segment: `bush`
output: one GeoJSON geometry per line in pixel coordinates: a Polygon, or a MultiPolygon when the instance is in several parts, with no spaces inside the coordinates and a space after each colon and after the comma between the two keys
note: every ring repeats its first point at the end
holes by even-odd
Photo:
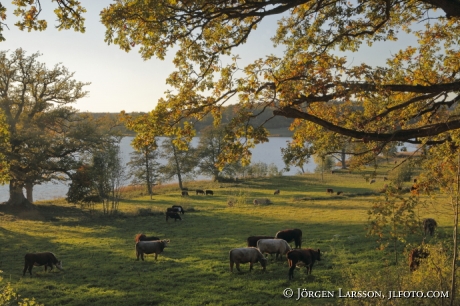
{"type": "MultiPolygon", "coordinates": [[[[10,283],[6,283],[6,285],[2,285],[3,277],[0,276],[0,305],[8,305],[31,306],[44,306],[44,304],[39,304],[41,303],[36,302],[34,298],[30,299],[26,298],[21,298],[20,295],[15,292],[10,283]]],[[[0,273],[4,272],[0,270],[0,273]]]]}
{"type": "Polygon", "coordinates": [[[411,177],[413,174],[413,165],[412,165],[408,162],[404,162],[398,167],[392,170],[389,175],[389,180],[393,182],[393,184],[397,187],[402,187],[403,183],[403,182],[407,182],[411,181],[411,177]]]}

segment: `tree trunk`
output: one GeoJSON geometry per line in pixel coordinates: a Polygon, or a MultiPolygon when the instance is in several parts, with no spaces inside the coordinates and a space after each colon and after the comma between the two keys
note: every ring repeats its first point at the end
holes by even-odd
{"type": "Polygon", "coordinates": [[[23,189],[24,185],[25,184],[14,179],[10,181],[9,188],[9,192],[10,196],[8,201],[7,202],[8,205],[21,206],[25,206],[31,208],[32,204],[24,197],[23,189]]]}
{"type": "Polygon", "coordinates": [[[180,189],[182,190],[183,188],[181,173],[181,169],[179,160],[177,154],[178,154],[174,145],[172,145],[174,157],[174,159],[176,166],[176,174],[178,178],[178,181],[180,189]]]}
{"type": "Polygon", "coordinates": [[[146,178],[147,190],[150,197],[152,197],[152,186],[150,178],[150,172],[149,161],[148,156],[150,151],[149,150],[145,150],[144,156],[145,160],[146,174],[146,178]]]}
{"type": "Polygon", "coordinates": [[[26,183],[25,186],[26,192],[26,196],[27,200],[31,203],[33,203],[33,189],[34,185],[31,183],[26,183]]]}
{"type": "Polygon", "coordinates": [[[453,232],[453,257],[452,261],[451,282],[451,286],[450,291],[451,289],[450,305],[453,306],[455,301],[456,281],[457,262],[458,252],[457,250],[458,246],[458,227],[459,209],[460,177],[460,154],[459,152],[457,163],[457,178],[456,176],[457,183],[455,195],[455,198],[453,202],[454,227],[453,232]]]}
{"type": "Polygon", "coordinates": [[[342,169],[346,169],[347,168],[346,161],[346,157],[345,148],[342,148],[341,155],[341,161],[342,169]]]}

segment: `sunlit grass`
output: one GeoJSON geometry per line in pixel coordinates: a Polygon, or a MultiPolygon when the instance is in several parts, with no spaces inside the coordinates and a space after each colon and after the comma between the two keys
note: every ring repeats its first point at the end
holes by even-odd
{"type": "MultiPolygon", "coordinates": [[[[1,213],[0,242],[0,269],[4,271],[3,275],[23,297],[33,297],[47,305],[153,305],[157,304],[216,305],[259,305],[304,304],[308,301],[283,298],[282,291],[287,287],[314,290],[336,290],[350,285],[349,272],[392,270],[408,274],[407,262],[402,252],[398,264],[394,263],[389,251],[377,251],[376,237],[367,237],[368,210],[380,196],[379,191],[386,182],[379,178],[374,184],[367,183],[361,174],[327,173],[322,182],[320,174],[247,180],[231,183],[221,183],[201,181],[187,183],[190,197],[181,197],[179,188],[175,185],[155,186],[152,200],[147,194],[130,197],[120,203],[120,212],[114,216],[103,216],[99,205],[94,212],[61,202],[40,202],[36,211],[25,213],[1,213]],[[285,259],[276,261],[272,257],[265,273],[257,263],[250,274],[248,264],[242,266],[242,273],[229,273],[228,252],[233,248],[246,246],[246,238],[251,235],[274,235],[277,231],[286,228],[300,228],[303,232],[302,247],[320,248],[324,259],[314,265],[313,275],[307,276],[304,269],[296,269],[294,280],[288,281],[288,266],[285,259]],[[33,267],[33,277],[22,275],[24,253],[52,250],[63,263],[65,271],[44,272],[42,267],[33,267]],[[144,262],[135,260],[134,235],[141,232],[172,240],[155,262],[153,254],[148,256],[144,262]],[[182,205],[186,210],[183,222],[166,221],[163,212],[172,205],[182,205]],[[247,201],[231,207],[227,205],[228,198],[242,196],[247,201]],[[213,189],[214,196],[195,195],[194,189],[213,189]],[[252,205],[254,198],[269,198],[272,205],[252,205]],[[343,195],[327,194],[326,188],[343,191],[343,195]],[[151,214],[141,214],[140,209],[150,209],[151,214]],[[272,195],[275,189],[281,189],[280,195],[272,195]]],[[[422,206],[418,212],[420,217],[435,217],[440,227],[434,240],[449,239],[452,223],[446,209],[442,214],[439,209],[440,203],[422,206]]],[[[336,304],[338,299],[310,299],[309,304],[336,304]]],[[[411,235],[408,242],[420,243],[423,237],[419,235],[411,235]]],[[[421,195],[421,200],[429,199],[421,195]]]]}

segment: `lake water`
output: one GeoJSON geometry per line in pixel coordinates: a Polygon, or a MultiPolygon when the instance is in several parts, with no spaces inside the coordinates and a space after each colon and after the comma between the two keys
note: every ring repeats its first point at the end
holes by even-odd
{"type": "MultiPolygon", "coordinates": [[[[278,170],[282,170],[285,166],[281,156],[281,149],[286,147],[291,138],[289,137],[270,137],[269,142],[257,145],[252,151],[252,163],[262,162],[268,165],[274,163],[278,168],[278,170]]],[[[42,185],[38,185],[34,187],[34,200],[47,200],[65,197],[68,190],[68,183],[56,182],[50,182],[42,185]]],[[[134,137],[126,137],[122,139],[120,147],[124,165],[130,160],[130,153],[134,151],[130,144],[133,138],[134,137]]],[[[0,186],[0,202],[8,201],[9,196],[8,185],[0,186]]],[[[316,165],[312,161],[304,167],[306,171],[313,172],[316,165]]],[[[296,175],[301,169],[292,167],[290,171],[283,174],[285,175],[296,175]]],[[[192,142],[192,146],[196,146],[198,143],[198,138],[195,138],[192,142]]],[[[206,179],[206,177],[199,177],[199,179],[206,179]]]]}

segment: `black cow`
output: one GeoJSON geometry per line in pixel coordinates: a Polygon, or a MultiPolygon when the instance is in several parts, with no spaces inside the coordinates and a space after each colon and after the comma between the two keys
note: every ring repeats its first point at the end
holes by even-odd
{"type": "Polygon", "coordinates": [[[429,218],[425,219],[423,221],[424,233],[426,237],[427,233],[430,233],[430,236],[433,236],[435,229],[437,226],[437,222],[434,220],[436,219],[429,218]]]}
{"type": "Polygon", "coordinates": [[[200,189],[197,189],[196,191],[196,195],[203,194],[201,195],[205,195],[205,191],[200,189]]]}
{"type": "Polygon", "coordinates": [[[207,195],[213,195],[214,194],[212,190],[206,190],[205,193],[207,195]]]}
{"type": "Polygon", "coordinates": [[[177,212],[167,211],[166,214],[166,220],[167,222],[169,218],[173,218],[176,222],[178,218],[181,222],[182,220],[180,216],[177,212]]]}
{"type": "Polygon", "coordinates": [[[185,212],[182,206],[178,205],[173,205],[172,208],[175,208],[179,213],[184,214],[185,212]]]}
{"type": "Polygon", "coordinates": [[[321,254],[319,249],[315,250],[311,249],[300,249],[296,250],[292,250],[287,253],[286,256],[287,257],[290,269],[289,270],[289,279],[292,279],[293,277],[294,270],[298,262],[301,261],[305,264],[307,271],[307,275],[311,274],[313,266],[316,260],[320,261],[321,254]]]}
{"type": "Polygon", "coordinates": [[[183,190],[181,193],[181,196],[184,197],[185,196],[189,196],[188,191],[183,190]]]}
{"type": "Polygon", "coordinates": [[[62,261],[59,261],[53,253],[49,252],[43,252],[39,253],[27,253],[25,256],[25,263],[23,271],[23,275],[24,277],[27,270],[28,270],[31,276],[32,274],[32,270],[33,266],[45,266],[45,271],[46,273],[48,267],[50,268],[50,272],[53,268],[53,265],[57,267],[59,270],[63,270],[62,265],[62,261]]]}
{"type": "Polygon", "coordinates": [[[279,239],[283,239],[287,241],[288,243],[294,240],[295,242],[295,248],[301,248],[302,232],[300,229],[286,229],[280,231],[276,233],[275,238],[279,239]]]}

